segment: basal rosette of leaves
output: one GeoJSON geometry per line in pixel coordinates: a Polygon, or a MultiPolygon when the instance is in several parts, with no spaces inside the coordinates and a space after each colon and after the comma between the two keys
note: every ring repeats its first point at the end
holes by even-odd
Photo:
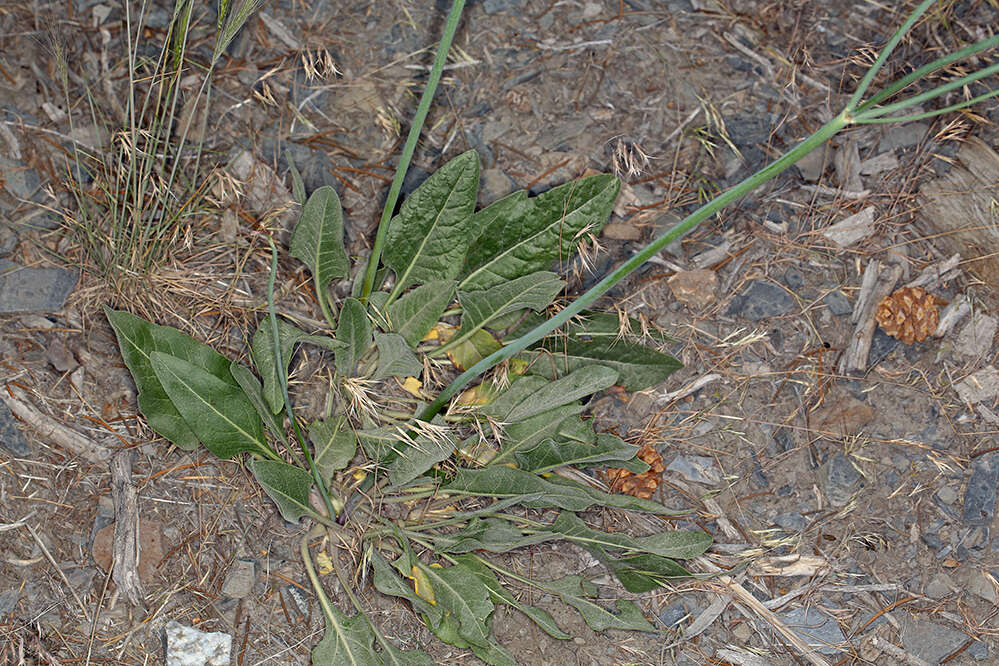
{"type": "MultiPolygon", "coordinates": [[[[139,407],[153,430],[185,450],[202,445],[223,460],[247,453],[244,462],[287,521],[311,520],[327,529],[356,530],[375,591],[406,600],[437,636],[450,644],[471,649],[487,663],[516,663],[490,632],[490,620],[497,603],[519,609],[555,638],[570,639],[546,611],[521,603],[513,590],[527,586],[553,594],[577,610],[593,629],[655,630],[635,603],[619,599],[612,608],[597,600],[593,584],[575,575],[552,581],[527,580],[491,561],[489,556],[560,539],[579,545],[605,564],[630,592],[644,592],[689,574],[678,561],[700,555],[711,542],[707,533],[680,531],[637,537],[595,530],[585,522],[585,511],[602,507],[667,516],[675,513],[653,501],[604,492],[584,470],[609,465],[643,471],[647,466],[635,456],[639,447],[595,428],[584,415],[586,398],[618,384],[631,392],[659,384],[681,365],[638,334],[638,322],[625,322],[624,334],[617,314],[588,312],[562,331],[529,348],[427,423],[415,419],[426,403],[399,388],[422,378],[427,361],[450,359],[462,370],[536,323],[560,299],[566,283],[549,269],[574,253],[583,234],[597,234],[609,217],[620,183],[610,175],[596,175],[565,184],[533,198],[520,191],[476,212],[479,171],[478,155],[470,151],[447,162],[406,199],[391,224],[384,250],[385,287],[370,294],[367,307],[355,298],[332,302],[330,284],[349,275],[340,202],[333,188],[323,187],[308,196],[290,242],[290,254],[307,265],[328,331],[306,332],[284,317],[265,317],[251,339],[253,371],[179,332],[119,311],[106,311],[139,391],[139,407]],[[328,418],[300,425],[287,397],[287,371],[297,347],[315,345],[326,355],[339,383],[361,379],[382,384],[374,393],[393,393],[396,403],[408,400],[413,418],[405,419],[376,408],[356,417],[345,398],[328,418]],[[355,501],[358,473],[383,505],[419,498],[426,520],[388,520],[355,501]],[[330,496],[332,511],[309,502],[313,487],[330,496]]],[[[426,654],[401,653],[362,612],[346,615],[326,600],[306,546],[303,552],[329,627],[314,653],[315,663],[431,663],[426,654]]]]}
{"type": "Polygon", "coordinates": [[[983,82],[999,71],[999,63],[988,64],[930,90],[890,101],[930,74],[998,47],[999,36],[991,36],[919,67],[866,99],[865,95],[894,48],[936,1],[923,0],[889,39],[841,112],[786,154],[698,209],[568,304],[558,302],[566,284],[551,268],[574,254],[581,236],[598,233],[608,218],[620,184],[607,174],[566,183],[534,198],[521,191],[475,211],[480,166],[474,151],[458,156],[433,173],[390,217],[464,3],[455,0],[392,186],[366,270],[354,283],[354,296],[337,303],[330,299],[330,283],[350,275],[340,202],[334,190],[324,186],[308,197],[294,168],[291,177],[303,211],[290,242],[290,254],[307,265],[328,331],[306,332],[278,315],[272,294],[278,259],[272,244],[268,313],[251,339],[253,371],[181,333],[118,311],[106,311],[138,390],[138,406],[153,429],[185,451],[204,446],[221,460],[240,456],[286,520],[316,523],[300,544],[304,566],[325,615],[327,631],[312,653],[316,664],[432,664],[427,654],[395,647],[368,616],[334,556],[330,563],[353,607],[350,615],[332,605],[312,564],[309,542],[327,532],[330,543],[360,543],[361,561],[378,593],[404,600],[442,641],[471,650],[487,664],[517,663],[492,635],[491,619],[497,603],[518,609],[556,640],[570,638],[546,611],[520,602],[513,589],[533,587],[575,608],[592,629],[655,630],[635,603],[619,598],[612,609],[597,598],[593,583],[574,574],[553,581],[531,580],[499,565],[489,556],[560,539],[584,548],[613,573],[628,592],[643,593],[690,574],[679,562],[703,554],[711,538],[702,532],[664,532],[641,537],[599,531],[587,525],[585,512],[598,507],[666,516],[675,514],[654,501],[602,492],[585,470],[601,465],[643,473],[648,466],[636,457],[639,447],[593,427],[582,401],[614,385],[636,392],[662,382],[680,365],[636,333],[637,325],[587,308],[659,251],[726,206],[771,179],[850,125],[920,120],[963,108],[999,94],[983,82]],[[367,384],[410,402],[408,414],[381,408],[349,409],[345,401],[329,417],[303,425],[295,415],[286,384],[289,364],[299,345],[319,346],[328,357],[338,386],[367,384]],[[461,373],[436,395],[419,385],[425,371],[446,359],[461,373]],[[369,508],[421,500],[419,517],[391,520],[369,508]],[[957,103],[907,116],[900,112],[960,89],[966,95],[957,103]],[[377,503],[357,501],[361,494],[377,496],[377,503]],[[314,489],[323,505],[311,504],[314,489]]]}

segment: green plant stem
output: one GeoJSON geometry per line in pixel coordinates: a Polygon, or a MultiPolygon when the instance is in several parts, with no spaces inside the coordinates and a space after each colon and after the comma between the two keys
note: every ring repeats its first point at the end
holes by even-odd
{"type": "Polygon", "coordinates": [[[499,363],[508,359],[562,326],[668,245],[691,231],[701,222],[781,173],[850,124],[852,119],[847,111],[843,111],[794,148],[766,167],[742,181],[703,206],[657,238],[642,250],[608,275],[555,316],[521,337],[481,360],[452,381],[424,411],[419,418],[428,421],[441,411],[446,403],[472,380],[499,363]]]}
{"type": "Polygon", "coordinates": [[[924,0],[907,18],[891,37],[883,48],[872,66],[868,70],[845,108],[852,110],[858,108],[864,96],[878,73],[882,68],[890,55],[904,36],[918,20],[937,0],[924,0]]]}
{"type": "Polygon", "coordinates": [[[366,305],[373,288],[382,250],[387,236],[393,211],[398,200],[401,188],[443,71],[444,65],[466,0],[454,0],[437,51],[435,59],[406,140],[389,192],[381,217],[370,257],[367,264],[359,300],[366,305]]]}
{"type": "Polygon", "coordinates": [[[344,507],[343,501],[331,498],[325,482],[312,457],[291,404],[287,386],[287,379],[284,375],[278,323],[274,301],[274,284],[278,268],[277,249],[272,238],[267,236],[271,251],[271,264],[268,282],[268,310],[272,336],[275,362],[279,368],[277,374],[281,388],[286,412],[291,423],[297,440],[322,497],[329,516],[338,518],[344,507]]]}
{"type": "Polygon", "coordinates": [[[857,114],[880,103],[923,77],[948,65],[958,61],[972,56],[999,45],[999,35],[981,41],[935,60],[917,69],[888,86],[861,104],[856,108],[857,114]]]}

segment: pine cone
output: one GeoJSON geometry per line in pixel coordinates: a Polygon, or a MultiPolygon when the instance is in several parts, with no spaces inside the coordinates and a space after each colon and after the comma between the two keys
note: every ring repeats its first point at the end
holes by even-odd
{"type": "Polygon", "coordinates": [[[920,287],[904,287],[897,290],[878,305],[876,313],[876,321],[888,335],[897,338],[906,344],[923,341],[935,331],[938,323],[938,312],[933,296],[920,287]]]}
{"type": "Polygon", "coordinates": [[[646,444],[636,453],[637,457],[649,465],[650,469],[641,474],[635,474],[626,469],[616,468],[609,468],[606,472],[607,481],[612,492],[627,494],[644,499],[649,499],[658,487],[661,475],[664,469],[662,456],[653,446],[646,444]]]}

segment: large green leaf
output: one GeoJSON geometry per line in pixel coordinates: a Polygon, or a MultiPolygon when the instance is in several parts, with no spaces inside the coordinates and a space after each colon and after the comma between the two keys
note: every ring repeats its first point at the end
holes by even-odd
{"type": "Polygon", "coordinates": [[[356,434],[359,441],[368,457],[379,463],[386,463],[395,457],[401,445],[398,433],[393,427],[383,426],[378,428],[357,430],[356,434]]]}
{"type": "MultiPolygon", "coordinates": [[[[669,509],[654,501],[628,495],[607,493],[597,489],[557,475],[551,475],[547,480],[553,485],[582,492],[592,499],[595,504],[620,509],[677,516],[689,513],[689,511],[680,511],[669,509]]],[[[534,505],[525,502],[525,507],[534,505]]]]}
{"type": "Polygon", "coordinates": [[[670,531],[658,533],[647,537],[631,537],[623,533],[606,533],[591,529],[572,512],[562,511],[551,526],[552,530],[580,546],[624,550],[631,554],[646,553],[668,558],[689,559],[701,555],[711,544],[711,537],[707,533],[692,531],[670,531]]]}
{"type": "Polygon", "coordinates": [[[336,340],[343,344],[342,348],[336,351],[335,366],[338,373],[343,376],[350,376],[360,359],[371,344],[372,338],[372,326],[369,320],[364,306],[358,299],[348,298],[343,303],[336,331],[336,340]]]}
{"type": "Polygon", "coordinates": [[[116,335],[123,358],[132,376],[138,390],[138,407],[152,429],[184,450],[193,450],[200,444],[198,437],[173,404],[153,370],[150,360],[150,353],[158,351],[186,360],[233,387],[239,386],[229,371],[230,361],[210,347],[173,328],[157,325],[123,311],[116,311],[105,307],[105,313],[116,335]]]}
{"type": "Polygon", "coordinates": [[[519,405],[549,383],[545,378],[534,375],[523,375],[514,379],[506,390],[490,402],[482,406],[478,411],[484,415],[497,421],[505,423],[510,422],[510,413],[519,405]]]}
{"type": "Polygon", "coordinates": [[[397,441],[395,446],[396,456],[387,466],[391,483],[395,486],[401,486],[418,477],[435,465],[451,456],[456,447],[455,441],[449,435],[443,434],[433,438],[418,433],[416,436],[408,437],[408,441],[397,441]]]}
{"type": "MultiPolygon", "coordinates": [[[[629,316],[623,326],[619,314],[585,310],[564,327],[564,334],[577,339],[584,340],[602,339],[619,340],[626,336],[649,339],[654,343],[658,344],[675,341],[656,330],[644,330],[640,321],[629,316]]],[[[509,342],[529,332],[545,321],[546,317],[539,314],[530,314],[503,338],[509,342]]]]}
{"type": "Polygon", "coordinates": [[[371,550],[370,559],[373,575],[372,580],[375,587],[378,591],[384,594],[405,599],[411,603],[416,611],[425,614],[433,625],[439,624],[441,617],[441,608],[431,604],[416,594],[413,590],[400,576],[389,562],[376,550],[371,550]]]}
{"type": "Polygon", "coordinates": [[[465,341],[477,331],[489,325],[493,320],[508,313],[526,308],[541,310],[547,307],[564,287],[565,283],[554,273],[541,271],[485,289],[473,291],[459,291],[459,298],[463,311],[460,330],[455,339],[448,343],[454,345],[465,341]]]}
{"type": "Polygon", "coordinates": [[[367,618],[360,614],[348,617],[331,605],[325,605],[324,610],[326,621],[326,631],[322,640],[317,644],[312,653],[312,663],[320,666],[382,666],[383,662],[373,648],[374,635],[367,618]]]}
{"type": "Polygon", "coordinates": [[[455,294],[455,282],[442,280],[422,285],[403,296],[389,306],[387,314],[387,324],[390,330],[402,336],[411,347],[415,347],[438,321],[455,294]]]}
{"type": "Polygon", "coordinates": [[[440,280],[454,280],[458,275],[470,241],[468,223],[473,214],[477,195],[479,172],[478,155],[473,151],[469,151],[451,160],[432,175],[405,200],[398,215],[391,220],[383,256],[385,265],[395,271],[396,283],[389,298],[390,304],[409,286],[440,280]]]}
{"type": "Polygon", "coordinates": [[[481,469],[459,469],[450,483],[443,487],[444,492],[502,498],[538,493],[541,497],[528,503],[531,507],[560,508],[575,511],[582,511],[598,503],[580,488],[558,486],[536,475],[502,465],[481,469]]]}
{"type": "Polygon", "coordinates": [[[541,270],[548,270],[554,262],[568,258],[575,252],[578,241],[577,234],[586,229],[598,234],[610,215],[620,184],[612,175],[598,175],[570,182],[535,197],[506,204],[469,249],[458,288],[462,291],[489,288],[541,270]]]}
{"type": "Polygon", "coordinates": [[[326,336],[318,335],[309,335],[284,318],[278,318],[278,335],[282,358],[280,363],[276,362],[272,331],[272,323],[269,317],[265,317],[260,323],[252,339],[251,348],[255,365],[263,380],[263,394],[273,414],[277,414],[284,406],[282,379],[287,379],[287,374],[296,344],[306,342],[331,350],[336,350],[343,346],[340,342],[326,336]]]}
{"type": "Polygon", "coordinates": [[[329,303],[327,291],[331,280],[348,276],[349,262],[344,248],[343,233],[343,218],[340,200],[334,189],[329,186],[323,186],[313,192],[303,207],[301,217],[290,240],[290,254],[304,263],[312,273],[317,300],[331,327],[334,321],[329,303]]]}
{"type": "Polygon", "coordinates": [[[479,236],[499,218],[510,220],[518,217],[528,199],[528,192],[524,190],[518,190],[492,203],[474,214],[468,223],[470,243],[478,240],[479,236]]]}
{"type": "Polygon", "coordinates": [[[617,614],[612,613],[588,598],[595,595],[594,587],[575,574],[549,582],[534,582],[537,586],[558,594],[564,602],[576,608],[589,626],[596,631],[611,629],[654,632],[654,628],[645,617],[640,608],[630,601],[618,599],[616,603],[617,614]]]}
{"type": "Polygon", "coordinates": [[[315,464],[323,479],[328,481],[334,473],[346,467],[355,455],[357,446],[357,438],[343,414],[330,420],[324,421],[315,421],[309,426],[308,433],[314,452],[313,456],[315,464]]]}
{"type": "Polygon", "coordinates": [[[474,517],[460,532],[434,537],[435,546],[440,552],[457,553],[467,553],[479,550],[502,553],[526,546],[563,538],[557,534],[542,532],[531,534],[523,533],[507,521],[495,518],[480,519],[474,517]]]}
{"type": "Polygon", "coordinates": [[[248,465],[255,478],[267,494],[276,504],[281,515],[287,522],[297,522],[303,515],[312,516],[318,515],[309,503],[309,493],[313,484],[313,478],[308,471],[284,462],[269,460],[255,460],[248,465]]]}
{"type": "Polygon", "coordinates": [[[492,571],[482,563],[480,558],[470,555],[459,555],[454,559],[474,573],[479,578],[489,591],[494,602],[501,602],[519,610],[526,615],[548,634],[557,639],[568,639],[573,637],[562,631],[548,612],[540,608],[519,602],[507,588],[503,586],[492,571]]]}
{"type": "Polygon", "coordinates": [[[596,339],[588,341],[570,339],[546,342],[547,349],[527,350],[521,354],[531,360],[531,371],[546,377],[555,377],[587,365],[599,364],[616,370],[619,375],[618,381],[626,390],[634,392],[657,385],[683,365],[673,357],[628,340],[596,339]]]}
{"type": "Polygon", "coordinates": [[[626,589],[633,593],[642,593],[663,588],[671,584],[675,584],[679,579],[690,578],[692,574],[672,559],[652,554],[641,554],[618,558],[611,556],[599,547],[591,546],[586,549],[606,567],[611,570],[626,589]]]}
{"type": "Polygon", "coordinates": [[[386,334],[380,333],[375,333],[374,338],[378,351],[378,364],[372,379],[382,379],[388,377],[407,377],[411,376],[418,377],[423,371],[423,364],[416,357],[405,339],[400,335],[393,333],[386,334]]]}
{"type": "Polygon", "coordinates": [[[262,385],[250,369],[234,361],[230,364],[230,373],[244,392],[260,416],[267,429],[276,437],[287,443],[287,435],[281,424],[284,416],[279,413],[279,417],[272,413],[270,408],[265,399],[262,385]]]}
{"type": "Polygon", "coordinates": [[[478,577],[461,564],[445,568],[427,565],[418,559],[414,563],[420,571],[432,590],[437,605],[445,616],[457,622],[459,636],[471,644],[485,647],[489,645],[490,639],[487,622],[494,608],[489,598],[489,592],[478,577]]]}
{"type": "Polygon", "coordinates": [[[557,437],[565,420],[578,414],[586,408],[582,405],[575,403],[550,410],[516,423],[509,424],[505,427],[502,447],[500,451],[487,465],[492,466],[514,462],[514,457],[519,451],[531,449],[544,440],[557,437]]]}
{"type": "Polygon", "coordinates": [[[597,505],[668,515],[676,513],[655,502],[635,497],[606,493],[554,475],[547,479],[525,471],[501,465],[495,465],[481,469],[459,469],[451,482],[442,488],[445,492],[502,498],[538,493],[541,498],[522,501],[523,506],[535,508],[560,508],[572,511],[582,511],[592,506],[597,505]]]}
{"type": "Polygon", "coordinates": [[[509,422],[520,422],[554,408],[572,403],[582,398],[610,387],[617,381],[618,375],[616,371],[605,366],[592,365],[579,367],[565,376],[542,387],[511,410],[507,417],[509,422]]]}
{"type": "Polygon", "coordinates": [[[615,435],[600,433],[595,444],[576,441],[558,441],[547,439],[528,450],[520,450],[516,452],[516,458],[520,469],[538,474],[569,465],[580,465],[585,466],[612,461],[625,461],[635,457],[639,449],[637,445],[630,444],[615,435]]]}
{"type": "Polygon", "coordinates": [[[217,457],[226,459],[245,451],[274,459],[278,458],[266,442],[260,417],[242,389],[181,358],[155,351],[149,357],[153,371],[172,403],[199,440],[217,457]]]}

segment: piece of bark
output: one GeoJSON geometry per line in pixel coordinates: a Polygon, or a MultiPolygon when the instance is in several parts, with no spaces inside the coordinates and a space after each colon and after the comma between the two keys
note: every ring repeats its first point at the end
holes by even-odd
{"type": "Polygon", "coordinates": [[[839,373],[846,374],[865,371],[872,341],[877,325],[874,314],[878,303],[891,294],[903,271],[902,266],[894,265],[881,271],[877,262],[872,261],[865,273],[862,291],[854,312],[856,327],[848,345],[839,362],[839,373]]]}
{"type": "Polygon", "coordinates": [[[971,313],[971,305],[967,297],[962,294],[957,297],[949,304],[944,309],[940,315],[937,327],[933,335],[935,337],[942,337],[951,332],[958,322],[971,313]]]}
{"type": "Polygon", "coordinates": [[[999,243],[999,228],[996,224],[995,201],[997,184],[999,180],[999,154],[978,137],[970,137],[963,144],[956,157],[956,163],[948,173],[923,185],[920,189],[920,197],[923,204],[914,224],[946,255],[961,254],[966,260],[963,267],[991,286],[999,286],[999,255],[994,251],[999,243]]]}
{"type": "Polygon", "coordinates": [[[921,287],[931,292],[950,281],[960,276],[962,271],[959,267],[961,260],[961,254],[955,254],[945,260],[940,261],[924,268],[916,278],[906,284],[907,287],[921,287]]]}
{"type": "Polygon", "coordinates": [[[123,450],[114,455],[111,462],[111,486],[115,515],[113,551],[112,578],[119,590],[134,606],[145,608],[144,599],[145,595],[138,571],[139,557],[139,521],[137,501],[137,490],[131,480],[131,451],[123,450]]]}

